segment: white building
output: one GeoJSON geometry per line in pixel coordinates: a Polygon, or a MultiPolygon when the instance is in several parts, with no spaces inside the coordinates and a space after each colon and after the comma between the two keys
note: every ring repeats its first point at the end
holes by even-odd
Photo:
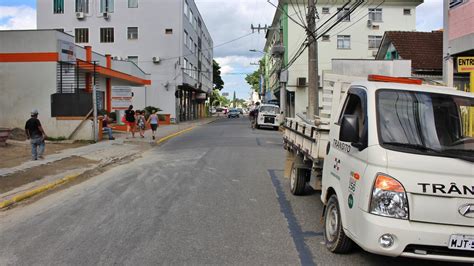
{"type": "MultiPolygon", "coordinates": [[[[321,27],[318,31],[318,35],[323,34],[318,41],[319,76],[325,70],[331,69],[331,59],[373,59],[376,54],[385,31],[416,31],[416,7],[424,0],[403,0],[365,1],[340,23],[326,33],[323,32],[338,18],[342,16],[355,1],[339,0],[318,0],[316,6],[318,17],[316,21],[316,28],[321,27]],[[331,20],[328,24],[323,24],[328,20],[331,20]],[[337,14],[339,9],[344,9],[337,14]],[[348,2],[348,6],[343,7],[348,2]]],[[[277,9],[270,29],[267,34],[267,41],[265,46],[266,58],[266,80],[265,85],[266,91],[270,90],[274,97],[279,97],[280,83],[278,78],[280,69],[288,65],[306,38],[306,31],[291,19],[300,22],[300,17],[306,21],[307,7],[307,0],[278,0],[283,9],[277,9]],[[276,44],[285,47],[283,57],[279,59],[271,56],[271,50],[276,44]]],[[[307,93],[308,67],[308,56],[307,49],[288,67],[287,96],[287,115],[293,116],[297,113],[305,113],[308,105],[307,93]]],[[[270,93],[266,93],[268,99],[270,93]]]]}
{"type": "Polygon", "coordinates": [[[148,74],[131,62],[113,60],[110,55],[102,55],[92,51],[91,47],[82,47],[74,44],[74,36],[55,30],[17,30],[15,31],[0,31],[0,107],[0,128],[24,128],[25,122],[29,118],[31,109],[38,109],[41,123],[48,136],[87,140],[94,139],[93,132],[93,123],[89,118],[91,114],[93,103],[93,85],[97,90],[97,104],[98,110],[105,110],[109,112],[126,109],[129,103],[130,93],[125,97],[115,98],[113,94],[117,87],[134,86],[138,89],[145,90],[145,86],[151,85],[148,74]]]}
{"type": "Polygon", "coordinates": [[[170,114],[172,119],[185,120],[198,118],[204,114],[204,103],[206,99],[206,95],[212,88],[212,75],[213,41],[193,0],[116,0],[37,0],[37,29],[60,29],[74,36],[76,44],[89,45],[101,53],[110,53],[114,58],[132,61],[151,75],[152,85],[145,90],[134,90],[134,104],[138,109],[147,106],[154,106],[164,110],[160,113],[170,114]]]}

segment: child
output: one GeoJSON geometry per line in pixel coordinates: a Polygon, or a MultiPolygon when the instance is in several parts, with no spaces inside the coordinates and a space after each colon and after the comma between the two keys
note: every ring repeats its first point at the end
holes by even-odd
{"type": "Polygon", "coordinates": [[[144,138],[144,134],[146,127],[146,121],[144,115],[145,112],[143,111],[137,111],[137,125],[139,129],[140,136],[143,138],[144,138]]]}
{"type": "Polygon", "coordinates": [[[149,123],[152,130],[152,139],[155,140],[155,135],[158,125],[158,115],[156,114],[156,110],[153,110],[151,115],[149,117],[147,121],[148,125],[149,123]]]}

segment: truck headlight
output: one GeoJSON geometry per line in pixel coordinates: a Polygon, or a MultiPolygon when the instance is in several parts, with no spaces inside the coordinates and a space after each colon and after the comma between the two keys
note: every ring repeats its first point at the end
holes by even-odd
{"type": "Polygon", "coordinates": [[[370,213],[382,216],[401,219],[408,219],[409,212],[407,196],[404,188],[400,182],[393,178],[387,175],[383,174],[378,174],[373,187],[371,200],[370,205],[370,213]]]}

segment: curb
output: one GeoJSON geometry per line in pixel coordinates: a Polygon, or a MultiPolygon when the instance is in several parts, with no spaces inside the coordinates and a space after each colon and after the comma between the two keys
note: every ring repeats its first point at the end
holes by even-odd
{"type": "Polygon", "coordinates": [[[3,209],[8,207],[14,204],[22,201],[29,198],[46,191],[54,188],[60,185],[65,184],[72,181],[77,178],[80,174],[72,174],[74,175],[69,175],[56,181],[25,192],[15,196],[11,199],[0,202],[0,209],[3,209]]]}

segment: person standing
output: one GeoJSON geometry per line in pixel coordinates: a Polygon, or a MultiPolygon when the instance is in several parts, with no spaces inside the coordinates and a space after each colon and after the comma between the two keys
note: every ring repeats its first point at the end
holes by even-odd
{"type": "Polygon", "coordinates": [[[159,124],[158,125],[159,121],[157,113],[156,115],[156,110],[153,110],[151,115],[149,117],[147,121],[148,125],[149,123],[152,131],[152,139],[155,140],[155,135],[157,128],[159,124]]]}
{"type": "Polygon", "coordinates": [[[25,127],[25,132],[28,137],[26,138],[30,140],[31,146],[32,160],[43,159],[43,155],[45,148],[45,139],[47,136],[44,131],[38,118],[38,111],[35,109],[31,111],[31,118],[26,122],[25,127]]]}
{"type": "Polygon", "coordinates": [[[135,113],[133,110],[133,105],[130,105],[128,109],[128,110],[125,111],[125,118],[127,126],[127,133],[131,133],[133,139],[135,136],[135,130],[136,122],[135,113]]]}

